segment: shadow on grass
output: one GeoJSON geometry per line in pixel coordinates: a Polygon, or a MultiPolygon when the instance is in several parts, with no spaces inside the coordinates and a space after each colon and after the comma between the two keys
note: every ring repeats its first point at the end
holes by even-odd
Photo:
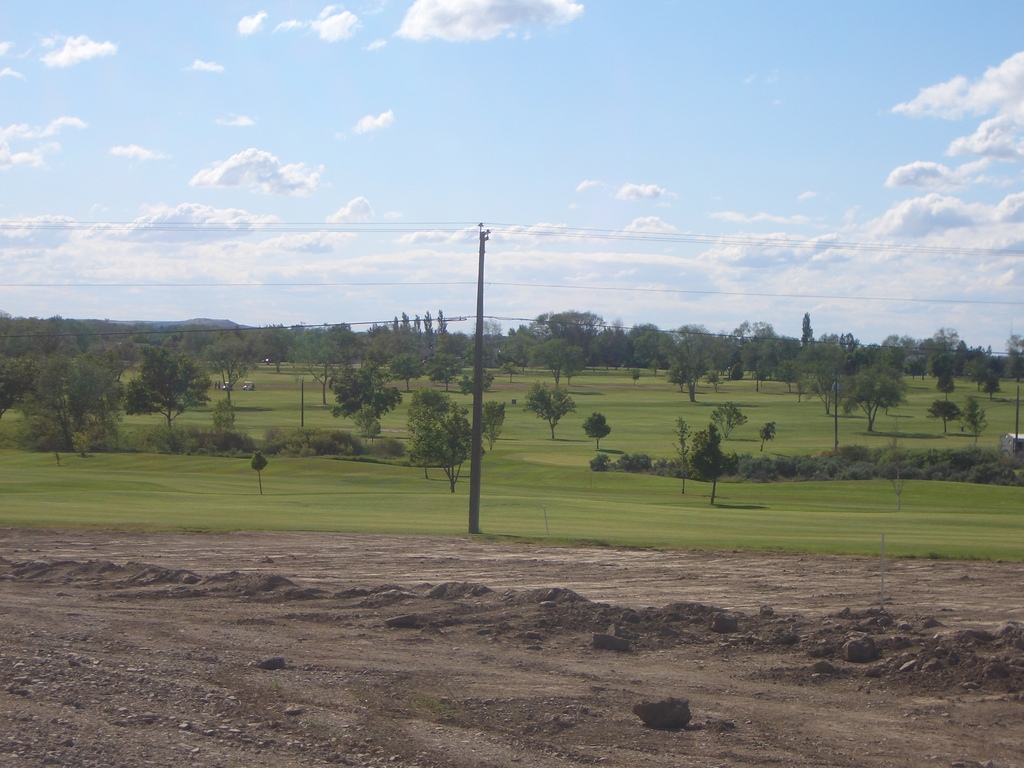
{"type": "Polygon", "coordinates": [[[717,502],[713,506],[716,508],[727,509],[750,510],[765,510],[770,508],[767,505],[751,504],[732,504],[717,502]]]}
{"type": "Polygon", "coordinates": [[[598,452],[602,453],[618,455],[622,455],[624,453],[622,450],[612,449],[599,449],[598,452]]]}

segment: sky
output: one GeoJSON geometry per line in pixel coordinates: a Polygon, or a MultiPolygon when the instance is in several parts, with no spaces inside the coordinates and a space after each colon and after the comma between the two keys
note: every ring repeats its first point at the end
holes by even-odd
{"type": "Polygon", "coordinates": [[[375,0],[329,5],[301,0],[133,3],[38,0],[0,5],[0,310],[15,316],[165,320],[222,318],[249,325],[351,323],[354,327],[442,310],[456,330],[473,331],[481,223],[487,228],[484,315],[508,329],[547,311],[589,310],[612,322],[731,331],[745,321],[770,323],[782,335],[799,337],[805,312],[815,333],[850,333],[870,344],[894,334],[922,339],[952,328],[970,345],[1003,350],[1009,335],[1024,332],[1024,14],[1019,0],[866,2],[695,0],[375,0]]]}

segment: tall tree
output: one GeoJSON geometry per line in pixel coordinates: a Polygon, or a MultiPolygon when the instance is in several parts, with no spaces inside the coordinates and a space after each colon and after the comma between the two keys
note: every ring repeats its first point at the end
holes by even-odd
{"type": "Polygon", "coordinates": [[[254,364],[254,353],[249,343],[238,336],[231,334],[226,334],[221,336],[204,350],[204,357],[210,367],[220,378],[226,391],[228,403],[232,403],[232,392],[235,384],[246,376],[254,364]]]}
{"type": "Polygon", "coordinates": [[[688,456],[688,461],[692,476],[699,480],[712,483],[712,490],[710,504],[714,505],[716,496],[717,482],[719,478],[731,472],[735,471],[738,461],[736,454],[723,452],[721,448],[721,437],[713,424],[705,430],[697,432],[693,437],[688,456]]]}
{"type": "Polygon", "coordinates": [[[50,450],[75,451],[83,455],[88,451],[109,447],[116,439],[117,425],[121,418],[122,386],[117,380],[113,370],[103,364],[100,358],[90,353],[72,357],[59,355],[48,358],[40,364],[32,395],[27,398],[23,407],[30,442],[36,447],[50,450]]]}
{"type": "Polygon", "coordinates": [[[607,422],[606,417],[600,413],[595,412],[586,418],[582,425],[586,435],[592,439],[596,439],[596,448],[600,451],[600,440],[610,434],[611,429],[607,422]]]}
{"type": "Polygon", "coordinates": [[[809,313],[805,313],[802,320],[801,345],[803,347],[810,345],[814,340],[813,330],[811,325],[811,321],[809,313]]]}
{"type": "Polygon", "coordinates": [[[973,436],[976,445],[981,432],[987,427],[986,411],[980,405],[976,398],[968,396],[964,407],[959,418],[962,428],[973,436]]]}
{"type": "MultiPolygon", "coordinates": [[[[408,424],[410,431],[410,458],[425,467],[440,466],[449,481],[451,494],[455,492],[463,463],[471,454],[472,432],[467,409],[454,403],[450,396],[434,392],[443,398],[432,407],[421,411],[415,418],[411,417],[408,424]]],[[[417,394],[430,390],[419,390],[417,394]]]]}
{"type": "Polygon", "coordinates": [[[759,430],[759,437],[761,441],[760,446],[760,451],[763,452],[764,445],[766,441],[773,441],[776,435],[776,422],[766,422],[759,430]]]}
{"type": "Polygon", "coordinates": [[[368,362],[359,367],[346,366],[336,375],[333,389],[337,402],[332,411],[334,416],[352,417],[367,407],[378,420],[402,402],[402,394],[396,387],[385,386],[390,379],[386,371],[375,363],[368,362]]]}
{"type": "Polygon", "coordinates": [[[488,451],[493,450],[493,445],[499,437],[502,430],[505,417],[505,404],[497,401],[485,401],[482,405],[482,431],[484,436],[488,442],[488,451]]]}
{"type": "MultiPolygon", "coordinates": [[[[422,434],[426,434],[432,424],[438,421],[451,406],[453,402],[451,397],[435,389],[429,388],[421,388],[413,392],[407,414],[407,423],[410,433],[414,434],[418,431],[422,434]]],[[[423,467],[425,479],[429,479],[429,470],[431,458],[430,450],[418,451],[414,444],[410,450],[410,459],[423,467]]],[[[424,447],[429,447],[429,443],[424,443],[424,447]]]]}
{"type": "Polygon", "coordinates": [[[858,407],[864,412],[868,420],[867,431],[872,433],[878,410],[894,407],[904,402],[907,386],[900,372],[881,364],[877,364],[865,368],[848,380],[847,387],[843,394],[843,405],[847,414],[858,407]]]}
{"type": "Polygon", "coordinates": [[[551,432],[551,439],[555,440],[555,428],[561,418],[569,413],[575,412],[575,403],[567,391],[559,387],[550,388],[540,382],[535,382],[527,393],[525,409],[534,413],[537,417],[545,420],[549,425],[551,432]]]}
{"type": "Polygon", "coordinates": [[[959,420],[961,413],[960,408],[954,403],[948,400],[935,400],[928,409],[927,414],[929,418],[936,418],[942,420],[943,428],[943,433],[947,434],[947,422],[959,420]]]}
{"type": "Polygon", "coordinates": [[[0,357],[0,419],[6,411],[19,405],[31,392],[38,372],[35,362],[30,357],[0,357]]]}
{"type": "Polygon", "coordinates": [[[713,336],[703,325],[684,325],[675,332],[675,340],[670,355],[672,362],[670,382],[680,385],[681,392],[685,386],[690,402],[696,402],[696,389],[699,379],[706,374],[712,361],[714,348],[713,336]]]}
{"type": "Polygon", "coordinates": [[[326,393],[328,388],[332,386],[334,378],[342,366],[349,364],[355,359],[359,351],[359,340],[346,324],[327,328],[304,329],[297,339],[294,352],[296,359],[302,370],[309,373],[321,386],[323,406],[327,404],[326,393]]]}
{"type": "Polygon", "coordinates": [[[548,369],[552,372],[556,388],[560,384],[560,380],[563,374],[570,378],[573,374],[582,370],[585,358],[583,350],[560,338],[553,338],[540,343],[532,350],[531,362],[534,366],[548,369]]]}
{"type": "Polygon", "coordinates": [[[676,440],[675,445],[680,461],[682,477],[682,488],[681,493],[685,495],[685,482],[687,478],[689,464],[688,460],[689,448],[689,440],[691,436],[691,431],[687,422],[681,417],[676,419],[675,430],[676,440]]]}
{"type": "Polygon", "coordinates": [[[128,383],[125,392],[125,410],[129,415],[160,413],[165,419],[169,431],[172,427],[173,420],[189,409],[203,405],[209,401],[210,380],[193,357],[185,353],[173,353],[164,347],[145,346],[140,349],[141,358],[137,376],[128,383]]]}

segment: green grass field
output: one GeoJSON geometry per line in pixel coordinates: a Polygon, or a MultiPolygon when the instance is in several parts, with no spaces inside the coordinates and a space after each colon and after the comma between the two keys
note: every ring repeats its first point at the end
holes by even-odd
{"type": "MultiPolygon", "coordinates": [[[[646,375],[635,385],[627,372],[587,372],[574,378],[570,389],[578,411],[562,419],[553,442],[546,424],[521,408],[526,390],[540,372],[497,381],[488,398],[507,402],[504,434],[484,460],[481,525],[485,535],[557,542],[585,542],[624,546],[875,554],[885,533],[887,554],[922,557],[1024,559],[1024,489],[916,481],[906,483],[899,512],[892,487],[885,481],[810,483],[720,483],[716,506],[709,506],[710,486],[690,480],[683,496],[679,480],[621,473],[591,473],[587,465],[596,452],[580,425],[593,410],[605,414],[613,432],[602,440],[602,451],[672,456],[674,420],[681,415],[696,429],[704,428],[714,406],[731,399],[750,419],[725,444],[739,453],[758,453],[757,429],[766,421],[777,422],[778,438],[764,448],[766,454],[797,455],[832,449],[834,422],[817,399],[798,400],[784,385],[769,382],[757,393],[751,381],[729,382],[717,394],[707,386],[694,405],[662,376],[646,375]]],[[[459,535],[468,529],[468,467],[453,496],[440,469],[424,481],[422,469],[319,458],[293,459],[273,457],[263,474],[264,496],[247,459],[135,454],[64,456],[59,467],[53,455],[0,451],[0,525],[167,530],[279,529],[459,535]]],[[[866,419],[854,414],[839,417],[839,443],[883,447],[895,433],[905,448],[964,446],[974,442],[953,424],[944,436],[941,423],[925,417],[926,406],[938,397],[932,380],[912,382],[908,404],[876,420],[876,434],[866,434],[866,419]]],[[[299,426],[301,388],[296,374],[264,368],[251,376],[257,390],[233,392],[238,427],[259,438],[269,426],[299,426]]],[[[984,402],[990,424],[979,443],[995,446],[999,435],[1013,429],[1014,401],[1004,393],[984,402]]],[[[305,426],[351,427],[322,404],[318,386],[305,382],[305,426]]],[[[405,404],[382,420],[385,434],[404,439],[405,404]]],[[[178,424],[209,425],[209,409],[183,414],[178,424]]],[[[126,418],[125,430],[157,426],[158,417],[126,418]]],[[[15,420],[6,415],[0,428],[12,431],[15,420]]],[[[952,398],[962,403],[963,384],[952,398]]]]}

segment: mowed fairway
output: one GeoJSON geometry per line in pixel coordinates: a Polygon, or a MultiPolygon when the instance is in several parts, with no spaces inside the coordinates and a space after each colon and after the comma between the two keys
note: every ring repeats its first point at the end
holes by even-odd
{"type": "MultiPolygon", "coordinates": [[[[831,449],[835,423],[817,400],[797,397],[780,384],[769,382],[757,393],[751,381],[726,383],[719,394],[706,387],[694,405],[661,377],[644,376],[637,385],[624,372],[588,372],[573,379],[571,389],[578,410],[563,419],[552,442],[547,425],[522,409],[526,388],[544,374],[537,372],[497,381],[488,398],[506,402],[507,416],[502,437],[484,459],[481,525],[485,535],[569,543],[582,541],[618,546],[878,554],[883,533],[888,555],[1024,560],[1024,488],[913,481],[906,483],[899,511],[889,482],[719,483],[717,505],[709,506],[710,486],[689,479],[682,495],[680,480],[655,476],[589,472],[588,463],[597,451],[579,425],[594,410],[605,414],[613,431],[600,446],[615,459],[622,451],[669,458],[673,453],[673,424],[681,416],[695,429],[704,428],[714,406],[731,399],[750,419],[725,445],[739,453],[758,453],[757,429],[766,421],[777,422],[778,439],[765,447],[765,454],[796,455],[831,449]]],[[[308,530],[459,535],[468,528],[468,465],[453,496],[441,470],[432,470],[426,481],[420,468],[319,458],[272,458],[263,475],[263,496],[247,458],[126,454],[64,455],[59,467],[53,455],[7,451],[0,453],[0,525],[161,530],[308,530]]],[[[839,416],[840,443],[883,447],[898,427],[900,443],[908,448],[965,446],[974,442],[951,424],[949,436],[923,412],[936,396],[933,380],[912,382],[909,403],[877,421],[877,434],[867,434],[863,417],[839,416]]],[[[299,426],[299,382],[296,374],[263,369],[252,376],[258,389],[234,394],[239,426],[259,439],[269,426],[299,426]]],[[[352,428],[322,405],[319,389],[305,382],[306,426],[352,428]]],[[[983,399],[991,426],[981,440],[990,445],[1012,427],[1013,401],[983,399]]],[[[406,403],[383,420],[385,434],[403,440],[406,403]]],[[[209,425],[208,408],[182,415],[180,424],[209,425]]],[[[156,418],[131,418],[124,423],[127,430],[157,426],[156,418]]]]}

